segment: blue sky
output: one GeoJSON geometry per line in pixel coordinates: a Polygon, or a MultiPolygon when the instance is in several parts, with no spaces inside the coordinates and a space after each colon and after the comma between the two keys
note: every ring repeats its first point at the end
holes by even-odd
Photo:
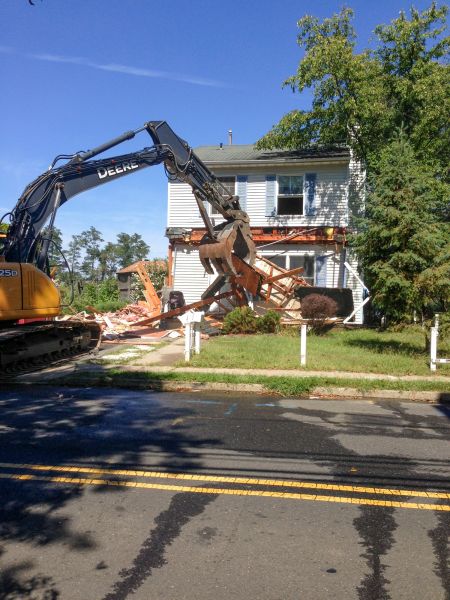
{"type": "MultiPolygon", "coordinates": [[[[281,87],[282,82],[295,71],[302,52],[296,44],[297,20],[308,13],[322,18],[340,10],[343,3],[332,0],[220,0],[41,0],[35,0],[35,6],[30,6],[26,0],[0,0],[0,17],[3,28],[0,49],[1,96],[0,177],[1,185],[0,214],[12,209],[25,186],[48,167],[55,155],[88,149],[151,120],[167,120],[174,130],[192,146],[226,143],[228,129],[233,129],[233,143],[254,143],[287,111],[308,106],[310,95],[301,96],[281,87]]],[[[166,255],[167,182],[160,165],[73,198],[59,210],[56,224],[63,232],[65,246],[72,236],[93,225],[103,233],[106,241],[114,241],[118,232],[140,233],[150,246],[152,257],[166,255]]],[[[376,24],[390,21],[412,3],[400,0],[354,0],[355,21],[360,47],[366,47],[376,24]]],[[[118,154],[151,145],[147,134],[142,134],[114,150],[118,154]]],[[[418,9],[427,8],[431,2],[414,1],[418,9]]]]}

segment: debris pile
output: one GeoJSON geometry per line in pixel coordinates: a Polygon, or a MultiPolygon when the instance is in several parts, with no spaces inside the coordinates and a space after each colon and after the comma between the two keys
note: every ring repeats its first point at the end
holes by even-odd
{"type": "Polygon", "coordinates": [[[273,309],[281,312],[283,323],[298,324],[300,315],[300,301],[294,297],[295,287],[308,285],[301,275],[302,267],[288,271],[259,256],[254,266],[250,266],[233,255],[233,264],[238,274],[227,279],[219,277],[205,292],[201,300],[165,311],[161,309],[161,302],[153,288],[150,279],[146,280],[147,301],[129,304],[117,311],[102,313],[89,306],[82,312],[70,317],[86,320],[95,320],[102,328],[102,340],[116,343],[139,339],[142,343],[158,341],[167,336],[176,337],[184,334],[184,329],[178,318],[190,310],[204,310],[206,313],[213,304],[218,311],[206,316],[203,329],[205,337],[221,332],[223,315],[237,306],[247,305],[250,296],[260,298],[253,303],[256,313],[262,314],[268,310],[273,309]]]}

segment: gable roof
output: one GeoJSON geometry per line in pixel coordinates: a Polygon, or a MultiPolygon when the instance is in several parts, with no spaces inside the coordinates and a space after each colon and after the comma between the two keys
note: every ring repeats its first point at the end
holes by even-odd
{"type": "Polygon", "coordinates": [[[289,163],[301,161],[318,160],[322,159],[347,160],[351,157],[348,147],[343,146],[339,147],[331,147],[327,148],[321,147],[303,149],[265,150],[257,150],[253,144],[239,145],[231,144],[233,145],[213,146],[200,146],[195,149],[195,153],[200,159],[206,163],[220,164],[225,166],[230,165],[254,163],[289,163]]]}

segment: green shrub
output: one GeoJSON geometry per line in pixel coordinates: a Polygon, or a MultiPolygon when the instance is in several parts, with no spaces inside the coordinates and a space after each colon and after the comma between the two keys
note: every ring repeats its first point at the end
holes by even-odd
{"type": "Polygon", "coordinates": [[[280,321],[281,319],[280,314],[273,310],[269,310],[265,315],[257,319],[257,328],[258,332],[263,333],[278,333],[280,330],[280,321]]]}
{"type": "Polygon", "coordinates": [[[127,302],[122,300],[111,300],[98,302],[94,305],[95,309],[100,312],[113,312],[117,311],[126,306],[127,302]]]}
{"type": "Polygon", "coordinates": [[[223,333],[228,334],[232,333],[235,334],[273,333],[279,332],[280,327],[280,316],[276,311],[270,310],[262,317],[257,317],[255,313],[248,306],[236,308],[225,316],[223,326],[223,333]]]}
{"type": "Polygon", "coordinates": [[[257,332],[257,318],[255,314],[248,306],[236,308],[225,316],[222,329],[223,333],[228,334],[232,333],[237,334],[251,334],[257,332]]]}
{"type": "MultiPolygon", "coordinates": [[[[81,295],[75,290],[75,296],[71,308],[77,311],[83,311],[87,306],[91,306],[100,312],[106,312],[116,310],[127,304],[119,299],[119,293],[118,284],[115,279],[108,279],[98,283],[84,283],[81,295]]],[[[67,290],[65,296],[68,296],[67,290]]]]}

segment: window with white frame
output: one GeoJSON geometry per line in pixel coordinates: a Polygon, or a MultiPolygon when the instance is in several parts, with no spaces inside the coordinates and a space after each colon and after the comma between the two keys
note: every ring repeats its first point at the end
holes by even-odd
{"type": "MultiPolygon", "coordinates": [[[[229,195],[235,195],[236,180],[236,176],[219,176],[218,179],[226,190],[229,195]]],[[[211,205],[210,216],[216,216],[221,217],[222,215],[211,205]]]]}
{"type": "Polygon", "coordinates": [[[277,209],[277,215],[303,215],[303,176],[299,175],[279,175],[278,180],[277,209]]]}
{"type": "Polygon", "coordinates": [[[283,269],[289,270],[301,267],[305,270],[299,275],[311,285],[315,285],[315,258],[313,254],[289,254],[284,253],[264,257],[283,269]]]}

